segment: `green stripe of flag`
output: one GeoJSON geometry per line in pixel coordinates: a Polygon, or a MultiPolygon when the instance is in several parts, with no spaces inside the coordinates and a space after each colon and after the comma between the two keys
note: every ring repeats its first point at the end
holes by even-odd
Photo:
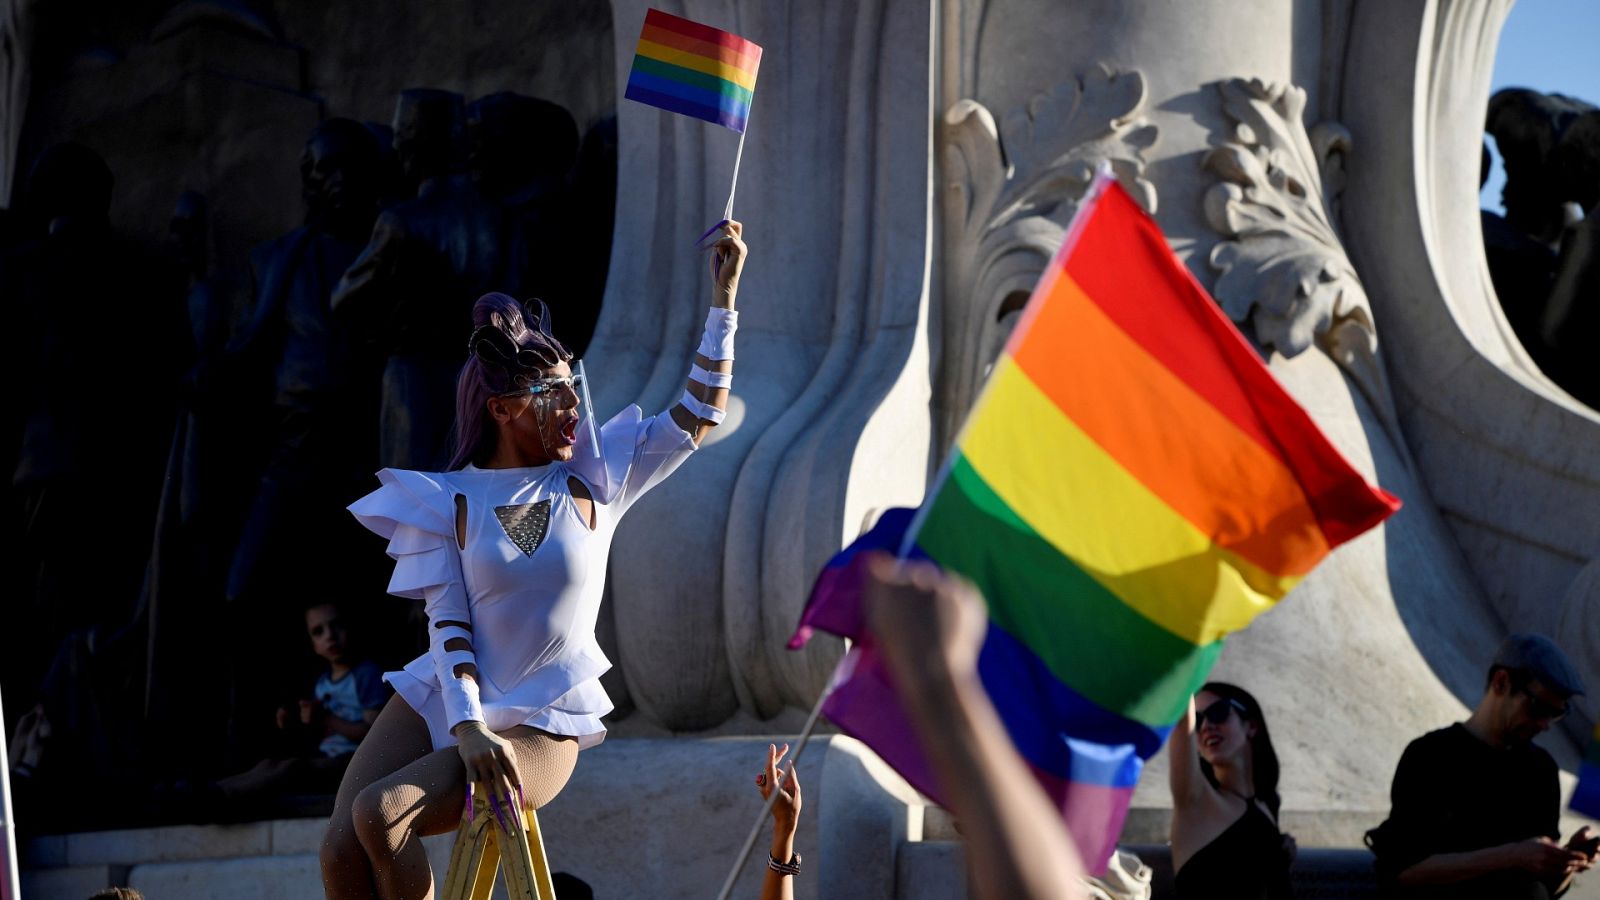
{"type": "Polygon", "coordinates": [[[753,100],[753,92],[732,81],[715,76],[651,58],[639,53],[634,60],[632,69],[708,90],[719,92],[725,96],[738,98],[748,105],[753,100]]]}
{"type": "Polygon", "coordinates": [[[1041,537],[1001,499],[963,457],[956,458],[947,482],[937,495],[916,541],[938,563],[973,580],[986,596],[994,622],[1030,647],[1061,682],[1106,709],[1151,726],[1168,726],[1182,714],[1190,695],[1202,684],[1221,653],[1222,640],[1198,647],[1172,634],[1136,612],[1041,537]]]}

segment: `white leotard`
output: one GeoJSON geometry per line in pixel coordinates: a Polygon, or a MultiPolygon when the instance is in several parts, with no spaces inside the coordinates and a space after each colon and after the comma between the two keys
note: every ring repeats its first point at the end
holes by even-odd
{"type": "MultiPolygon", "coordinates": [[[[601,718],[613,708],[598,678],[611,667],[594,636],[611,542],[619,520],[631,504],[680,465],[694,449],[693,440],[664,412],[647,420],[632,405],[601,428],[599,455],[581,427],[574,460],[526,468],[460,470],[437,474],[387,468],[378,474],[382,487],[348,507],[363,525],[390,540],[388,554],[397,561],[389,593],[426,601],[431,631],[440,621],[469,621],[484,723],[494,732],[524,723],[552,733],[578,737],[581,747],[593,746],[605,737],[601,718]],[[595,526],[592,531],[577,509],[567,481],[580,478],[594,500],[595,526]],[[455,533],[456,496],[466,498],[465,547],[459,550],[455,533]]],[[[471,715],[457,706],[448,710],[440,679],[453,677],[453,667],[429,652],[383,678],[427,721],[435,750],[456,743],[449,728],[471,715]]]]}

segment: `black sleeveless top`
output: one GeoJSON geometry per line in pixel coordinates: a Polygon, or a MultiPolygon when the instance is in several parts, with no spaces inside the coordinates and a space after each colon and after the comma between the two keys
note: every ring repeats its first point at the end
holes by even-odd
{"type": "Polygon", "coordinates": [[[1283,837],[1278,828],[1256,802],[1250,801],[1243,815],[1221,834],[1194,854],[1175,875],[1175,889],[1180,900],[1288,900],[1293,897],[1289,874],[1289,858],[1283,848],[1283,837]]]}

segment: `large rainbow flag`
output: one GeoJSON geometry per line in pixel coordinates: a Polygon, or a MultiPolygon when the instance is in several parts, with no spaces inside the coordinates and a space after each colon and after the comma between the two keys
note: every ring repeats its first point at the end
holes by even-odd
{"type": "Polygon", "coordinates": [[[624,96],[649,105],[716,123],[741,133],[745,130],[763,48],[733,34],[650,8],[646,16],[624,96]]]}
{"type": "Polygon", "coordinates": [[[1572,810],[1595,819],[1600,819],[1600,722],[1597,722],[1580,767],[1578,783],[1569,805],[1572,810]]]}
{"type": "Polygon", "coordinates": [[[860,605],[860,550],[895,547],[910,533],[909,555],[924,556],[971,579],[982,590],[991,617],[978,672],[1016,747],[1060,809],[1088,865],[1100,868],[1114,849],[1142,763],[1157,751],[1220,654],[1223,638],[1274,605],[1333,548],[1371,528],[1398,509],[1400,502],[1355,472],[1287,393],[1170,249],[1155,223],[1116,185],[1101,177],[1036,289],[921,511],[895,511],[823,569],[792,646],[818,627],[857,640],[823,709],[832,722],[871,746],[918,788],[936,799],[940,792],[867,635],[860,605]]]}

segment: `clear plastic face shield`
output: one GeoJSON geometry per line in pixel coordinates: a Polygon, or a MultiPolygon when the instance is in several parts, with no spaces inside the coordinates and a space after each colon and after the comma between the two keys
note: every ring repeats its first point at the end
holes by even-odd
{"type": "Polygon", "coordinates": [[[593,405],[582,359],[574,361],[573,368],[581,404],[582,424],[588,434],[590,455],[598,459],[601,453],[593,405]]]}
{"type": "Polygon", "coordinates": [[[542,377],[531,382],[522,392],[530,396],[539,427],[541,442],[546,452],[555,457],[560,449],[572,447],[576,444],[580,427],[588,433],[590,454],[599,456],[598,437],[593,417],[590,413],[592,405],[582,360],[574,360],[571,366],[571,375],[542,377]]]}

